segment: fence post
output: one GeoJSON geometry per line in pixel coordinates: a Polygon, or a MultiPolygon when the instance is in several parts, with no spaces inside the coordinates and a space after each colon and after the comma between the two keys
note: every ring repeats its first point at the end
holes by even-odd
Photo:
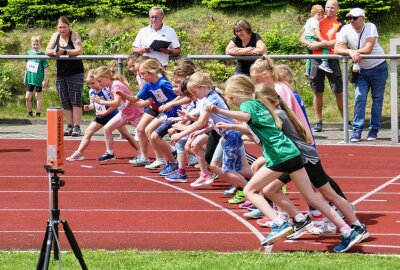
{"type": "Polygon", "coordinates": [[[118,65],[117,63],[118,67],[118,73],[121,75],[123,75],[123,60],[122,58],[118,58],[118,65]]]}
{"type": "MultiPolygon", "coordinates": [[[[391,99],[391,141],[395,143],[399,142],[398,109],[398,76],[397,72],[398,68],[398,59],[391,59],[390,74],[390,81],[391,91],[390,95],[391,99]]],[[[395,39],[390,39],[390,54],[397,54],[397,48],[400,44],[400,38],[395,39]]]]}
{"type": "Polygon", "coordinates": [[[343,131],[344,141],[345,143],[349,143],[349,137],[348,124],[349,120],[348,107],[348,75],[347,71],[348,67],[348,57],[344,57],[340,60],[342,60],[342,73],[343,93],[343,131]]]}

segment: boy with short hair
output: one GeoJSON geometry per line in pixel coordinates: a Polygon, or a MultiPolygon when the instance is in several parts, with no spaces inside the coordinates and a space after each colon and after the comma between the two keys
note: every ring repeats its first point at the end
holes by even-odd
{"type": "MultiPolygon", "coordinates": [[[[28,59],[26,66],[26,70],[24,78],[24,84],[26,87],[26,96],[25,96],[27,112],[30,117],[33,117],[32,106],[32,95],[35,90],[35,96],[37,101],[36,116],[39,117],[41,116],[42,102],[42,90],[47,86],[48,74],[48,60],[44,59],[28,59]]],[[[27,52],[27,55],[45,55],[44,51],[40,51],[40,48],[42,39],[41,35],[31,36],[31,47],[32,49],[27,52]]]]}

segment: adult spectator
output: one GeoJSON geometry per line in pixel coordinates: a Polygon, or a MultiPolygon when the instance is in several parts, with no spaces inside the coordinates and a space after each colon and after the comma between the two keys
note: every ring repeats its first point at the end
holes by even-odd
{"type": "Polygon", "coordinates": [[[358,75],[355,84],[355,97],[353,127],[353,134],[351,138],[352,143],[361,141],[361,135],[364,125],[367,98],[370,89],[371,90],[372,102],[371,116],[368,136],[367,140],[372,141],[377,139],[377,135],[381,124],[381,119],[382,107],[386,82],[388,75],[388,66],[385,59],[363,59],[361,55],[368,55],[385,54],[382,48],[378,43],[378,32],[376,27],[373,23],[365,22],[365,11],[359,8],[354,8],[345,16],[349,19],[350,24],[345,25],[341,30],[337,38],[337,42],[334,49],[335,53],[345,55],[349,55],[354,63],[359,67],[358,75]]]}
{"type": "MultiPolygon", "coordinates": [[[[267,50],[266,46],[259,34],[253,32],[251,26],[249,22],[245,20],[238,20],[235,24],[233,28],[233,32],[235,36],[229,43],[226,48],[226,54],[234,56],[248,56],[261,55],[266,54],[267,50]]],[[[254,62],[256,60],[237,60],[235,74],[245,74],[250,76],[250,67],[254,62]]]]}
{"type": "MultiPolygon", "coordinates": [[[[314,93],[313,104],[316,121],[314,132],[322,132],[323,130],[322,114],[323,104],[323,98],[325,75],[328,79],[332,90],[335,96],[337,106],[342,116],[343,116],[343,88],[341,71],[338,59],[329,59],[328,63],[333,72],[332,74],[318,68],[322,61],[319,59],[311,59],[310,85],[314,93]]],[[[312,50],[314,54],[322,54],[322,49],[331,49],[330,53],[333,54],[333,50],[336,40],[336,34],[340,29],[344,23],[336,16],[339,9],[338,1],[334,0],[329,0],[326,2],[325,9],[326,17],[320,21],[320,31],[324,41],[310,41],[305,39],[304,33],[301,35],[300,42],[312,50]]]]}
{"type": "MultiPolygon", "coordinates": [[[[82,113],[82,92],[84,80],[84,69],[82,60],[56,60],[57,70],[56,86],[61,103],[64,110],[67,124],[67,127],[64,133],[65,136],[78,136],[82,133],[80,128],[82,113]]],[[[45,52],[47,56],[53,56],[58,58],[62,56],[75,56],[79,55],[83,52],[81,39],[78,33],[71,30],[69,20],[63,16],[57,20],[57,31],[52,36],[45,52]]]]}
{"type": "Polygon", "coordinates": [[[150,25],[143,28],[139,31],[132,45],[132,52],[138,52],[136,53],[147,55],[158,60],[164,67],[168,64],[169,58],[171,56],[179,56],[181,52],[180,44],[176,33],[174,29],[168,26],[163,23],[164,16],[164,12],[162,8],[158,7],[152,7],[149,12],[150,25]],[[168,47],[163,47],[159,48],[159,51],[154,49],[155,48],[150,47],[154,40],[158,40],[172,42],[168,47]]]}

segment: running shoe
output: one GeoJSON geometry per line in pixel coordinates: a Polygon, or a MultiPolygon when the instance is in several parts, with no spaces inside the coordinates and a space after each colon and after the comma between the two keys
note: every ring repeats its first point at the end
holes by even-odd
{"type": "Polygon", "coordinates": [[[332,69],[330,68],[327,62],[325,62],[321,63],[318,67],[320,69],[328,73],[333,73],[332,69]]]}
{"type": "Polygon", "coordinates": [[[156,159],[155,161],[150,164],[145,166],[145,168],[151,170],[162,169],[167,165],[167,161],[159,159],[156,159]]]}
{"type": "Polygon", "coordinates": [[[71,136],[73,137],[77,137],[81,135],[81,130],[79,125],[74,125],[72,131],[71,136]]]}
{"type": "Polygon", "coordinates": [[[198,164],[198,160],[197,160],[196,156],[195,156],[191,154],[189,156],[189,160],[187,165],[189,166],[193,166],[192,167],[198,164]]]}
{"type": "Polygon", "coordinates": [[[164,177],[175,173],[178,169],[178,167],[177,163],[168,163],[164,168],[159,174],[160,176],[164,176],[164,177]]]}
{"type": "Polygon", "coordinates": [[[300,221],[300,222],[294,220],[294,224],[293,229],[294,227],[294,232],[286,237],[291,240],[292,240],[296,239],[300,237],[308,230],[313,226],[313,222],[310,217],[311,216],[306,215],[306,217],[304,221],[300,221]]]}
{"type": "Polygon", "coordinates": [[[360,225],[362,226],[355,225],[351,225],[351,228],[355,230],[356,232],[357,230],[357,233],[361,235],[361,238],[358,243],[359,243],[366,239],[370,236],[366,228],[365,224],[360,225]]]}
{"type": "Polygon", "coordinates": [[[102,162],[106,162],[110,160],[115,160],[115,155],[113,154],[109,154],[107,151],[106,153],[102,155],[103,156],[97,158],[98,161],[102,162]]]}
{"type": "Polygon", "coordinates": [[[85,159],[85,158],[82,154],[77,151],[75,151],[72,155],[66,158],[67,161],[81,161],[85,159]]]}
{"type": "Polygon", "coordinates": [[[151,164],[151,161],[148,159],[143,158],[145,157],[139,156],[137,157],[130,160],[129,159],[129,163],[133,165],[134,166],[143,166],[141,167],[151,164]]]}
{"type": "Polygon", "coordinates": [[[255,210],[250,212],[248,212],[244,213],[244,217],[245,217],[253,219],[258,219],[264,217],[264,214],[258,209],[255,210]]]}
{"type": "Polygon", "coordinates": [[[327,219],[325,217],[322,223],[315,223],[314,221],[314,225],[309,229],[308,230],[309,233],[317,235],[329,235],[336,234],[336,230],[337,230],[336,226],[330,221],[327,219]]]}
{"type": "Polygon", "coordinates": [[[273,225],[272,221],[267,217],[262,217],[264,218],[261,218],[257,220],[257,224],[263,227],[267,227],[271,228],[273,225]]]}
{"type": "Polygon", "coordinates": [[[64,136],[71,136],[71,135],[73,131],[73,126],[72,125],[68,125],[65,131],[64,132],[64,136]]]}
{"type": "Polygon", "coordinates": [[[206,185],[208,185],[208,183],[212,183],[214,180],[210,174],[204,174],[200,173],[200,177],[194,182],[189,185],[192,187],[200,187],[206,185]]]}
{"type": "Polygon", "coordinates": [[[187,176],[183,174],[181,174],[177,171],[173,174],[169,175],[164,178],[167,180],[173,182],[179,183],[183,183],[187,182],[187,176]]]}
{"type": "Polygon", "coordinates": [[[229,187],[227,190],[225,190],[223,194],[226,195],[234,195],[236,192],[236,187],[234,186],[229,187]]]}
{"type": "Polygon", "coordinates": [[[323,130],[323,122],[321,121],[317,121],[314,127],[313,131],[316,132],[322,132],[323,130]]]}
{"type": "Polygon", "coordinates": [[[243,190],[237,190],[236,194],[235,195],[232,199],[228,200],[228,203],[233,204],[238,204],[242,203],[246,200],[245,197],[243,190]]]}
{"type": "Polygon", "coordinates": [[[342,234],[340,245],[336,246],[334,249],[335,252],[340,253],[344,252],[348,250],[353,246],[362,240],[362,235],[357,232],[356,230],[352,229],[350,234],[347,236],[343,236],[342,234]]]}
{"type": "Polygon", "coordinates": [[[244,202],[240,204],[239,203],[239,208],[244,209],[246,209],[250,207],[251,205],[252,207],[252,202],[248,200],[244,202]]]}
{"type": "Polygon", "coordinates": [[[263,240],[262,239],[261,245],[264,246],[272,245],[273,244],[279,240],[292,233],[293,231],[293,227],[289,225],[290,224],[286,221],[280,226],[276,224],[273,224],[272,229],[269,235],[263,240]]]}

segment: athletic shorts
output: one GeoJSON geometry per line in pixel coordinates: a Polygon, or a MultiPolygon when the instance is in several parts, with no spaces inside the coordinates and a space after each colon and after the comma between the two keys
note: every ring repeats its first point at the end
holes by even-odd
{"type": "Polygon", "coordinates": [[[154,117],[157,117],[160,113],[152,108],[153,107],[149,106],[144,108],[144,113],[148,114],[154,117]]]}
{"type": "Polygon", "coordinates": [[[28,92],[32,92],[36,91],[38,93],[42,92],[42,87],[36,86],[37,85],[27,84],[26,87],[26,91],[28,92]]]}
{"type": "Polygon", "coordinates": [[[341,71],[338,59],[328,59],[328,63],[329,67],[333,70],[333,73],[328,73],[318,68],[322,61],[318,59],[311,59],[310,85],[314,93],[315,92],[324,92],[325,76],[328,78],[331,89],[333,93],[343,93],[343,87],[341,71]]]}
{"type": "Polygon", "coordinates": [[[301,155],[299,155],[295,157],[281,163],[269,167],[267,167],[273,171],[285,173],[286,172],[289,174],[303,168],[304,167],[301,155]]]}
{"type": "Polygon", "coordinates": [[[154,131],[162,138],[166,135],[168,134],[168,130],[170,129],[175,122],[174,121],[166,120],[154,131]]]}
{"type": "MultiPolygon", "coordinates": [[[[313,165],[310,161],[303,165],[309,177],[311,182],[315,188],[319,188],[323,186],[330,181],[322,166],[320,161],[313,165]]],[[[291,181],[291,178],[288,173],[285,173],[285,174],[278,178],[282,183],[287,184],[291,181]]]]}

